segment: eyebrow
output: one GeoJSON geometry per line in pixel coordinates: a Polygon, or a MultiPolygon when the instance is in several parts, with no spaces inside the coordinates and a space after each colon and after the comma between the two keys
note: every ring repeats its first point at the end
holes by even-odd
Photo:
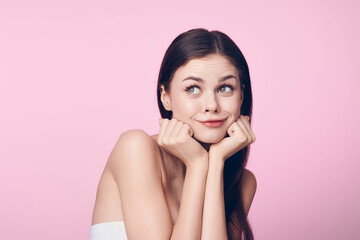
{"type": "MultiPolygon", "coordinates": [[[[204,80],[198,77],[190,76],[189,76],[184,79],[182,80],[184,81],[189,80],[193,80],[203,83],[204,81],[204,80]]],[[[219,79],[219,82],[222,82],[228,79],[233,78],[238,79],[235,76],[231,75],[226,75],[228,76],[224,76],[219,79]]]]}

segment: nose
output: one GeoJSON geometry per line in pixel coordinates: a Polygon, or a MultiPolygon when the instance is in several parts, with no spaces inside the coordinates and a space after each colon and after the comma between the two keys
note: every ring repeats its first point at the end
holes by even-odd
{"type": "Polygon", "coordinates": [[[207,112],[220,112],[220,107],[216,94],[212,93],[207,94],[207,95],[204,100],[204,111],[207,112]]]}

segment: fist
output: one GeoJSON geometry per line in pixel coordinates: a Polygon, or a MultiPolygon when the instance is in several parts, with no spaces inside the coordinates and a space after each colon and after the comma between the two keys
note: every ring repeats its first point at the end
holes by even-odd
{"type": "Polygon", "coordinates": [[[164,149],[178,158],[184,163],[187,167],[199,161],[207,160],[208,153],[193,137],[193,131],[189,125],[178,120],[174,118],[170,120],[165,118],[166,119],[159,118],[160,130],[158,138],[158,144],[164,148],[164,149]]]}
{"type": "Polygon", "coordinates": [[[242,149],[251,144],[256,140],[255,136],[250,126],[249,120],[250,120],[249,116],[240,115],[240,116],[227,130],[229,137],[226,137],[219,142],[211,145],[209,152],[209,155],[218,158],[222,159],[224,161],[231,156],[242,149]]]}

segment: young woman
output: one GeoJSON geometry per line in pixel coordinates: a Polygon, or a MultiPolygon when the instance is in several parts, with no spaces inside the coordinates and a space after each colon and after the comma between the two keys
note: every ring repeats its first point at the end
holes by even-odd
{"type": "Polygon", "coordinates": [[[160,240],[177,239],[185,240],[196,239],[253,239],[253,233],[247,220],[247,216],[256,190],[256,180],[254,175],[245,168],[249,151],[249,145],[255,141],[255,136],[251,129],[252,95],[249,72],[245,58],[234,42],[225,33],[198,28],[180,34],[171,44],[165,54],[159,73],[157,92],[159,109],[161,114],[159,134],[151,136],[141,130],[129,130],[121,135],[111,153],[99,182],[90,235],[90,240],[132,239],[160,240]]]}

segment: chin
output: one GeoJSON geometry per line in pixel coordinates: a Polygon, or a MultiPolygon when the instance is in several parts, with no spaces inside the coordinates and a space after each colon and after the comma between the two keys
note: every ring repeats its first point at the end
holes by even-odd
{"type": "Polygon", "coordinates": [[[221,141],[226,135],[226,131],[223,135],[215,134],[203,134],[205,133],[200,134],[194,133],[194,138],[201,142],[206,143],[217,143],[221,141]]]}

